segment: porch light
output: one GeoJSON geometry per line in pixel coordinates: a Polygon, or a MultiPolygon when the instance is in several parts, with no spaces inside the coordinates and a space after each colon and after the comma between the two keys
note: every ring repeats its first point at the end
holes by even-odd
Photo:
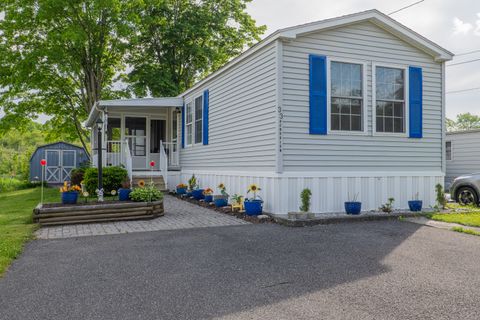
{"type": "Polygon", "coordinates": [[[103,197],[104,190],[103,189],[103,180],[102,163],[103,165],[102,156],[102,133],[103,123],[104,123],[100,117],[99,117],[96,122],[97,127],[98,131],[97,147],[98,161],[97,165],[98,171],[98,200],[99,202],[103,202],[104,198],[103,197]]]}

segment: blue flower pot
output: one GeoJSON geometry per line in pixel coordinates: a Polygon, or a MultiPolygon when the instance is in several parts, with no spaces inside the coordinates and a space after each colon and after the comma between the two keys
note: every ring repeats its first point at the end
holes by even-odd
{"type": "Polygon", "coordinates": [[[205,190],[201,189],[196,189],[198,190],[193,190],[192,192],[192,196],[195,198],[193,199],[200,200],[204,198],[203,191],[205,190]]]}
{"type": "Polygon", "coordinates": [[[62,204],[76,204],[78,199],[78,192],[62,192],[61,196],[62,204]]]}
{"type": "Polygon", "coordinates": [[[121,201],[126,201],[130,200],[129,196],[132,191],[131,189],[120,188],[118,191],[119,199],[121,201]]]}
{"type": "Polygon", "coordinates": [[[263,201],[261,200],[245,200],[244,202],[244,206],[246,214],[246,215],[253,216],[260,215],[262,212],[262,207],[263,201]]]}
{"type": "Polygon", "coordinates": [[[215,199],[214,202],[215,206],[218,207],[224,207],[228,205],[228,203],[227,199],[215,199]]]}
{"type": "Polygon", "coordinates": [[[408,203],[410,211],[415,212],[421,211],[422,209],[422,204],[423,204],[421,200],[411,200],[413,201],[408,201],[408,203]]]}
{"type": "Polygon", "coordinates": [[[345,202],[345,210],[347,214],[356,215],[360,214],[361,210],[361,202],[345,202]]]}
{"type": "Polygon", "coordinates": [[[176,193],[179,195],[187,194],[187,188],[176,188],[176,193]]]}
{"type": "Polygon", "coordinates": [[[205,195],[204,200],[206,200],[204,201],[208,203],[213,202],[213,195],[205,195]]]}
{"type": "Polygon", "coordinates": [[[187,193],[186,191],[186,196],[189,197],[191,197],[193,193],[192,191],[188,191],[187,193]]]}

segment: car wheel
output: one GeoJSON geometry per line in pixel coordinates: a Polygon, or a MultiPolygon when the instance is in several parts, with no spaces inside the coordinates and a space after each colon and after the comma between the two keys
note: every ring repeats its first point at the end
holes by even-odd
{"type": "Polygon", "coordinates": [[[478,196],[476,192],[472,188],[468,187],[462,187],[457,191],[457,195],[456,199],[459,204],[464,205],[477,205],[478,203],[478,196]]]}

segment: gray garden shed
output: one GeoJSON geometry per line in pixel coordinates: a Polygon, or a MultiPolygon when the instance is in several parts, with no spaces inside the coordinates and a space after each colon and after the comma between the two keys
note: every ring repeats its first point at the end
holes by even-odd
{"type": "Polygon", "coordinates": [[[30,159],[30,181],[37,181],[41,180],[42,174],[41,160],[45,159],[47,162],[45,170],[45,181],[52,184],[62,183],[70,180],[70,176],[71,170],[89,162],[89,157],[84,148],[65,142],[58,142],[39,146],[32,155],[30,159]]]}

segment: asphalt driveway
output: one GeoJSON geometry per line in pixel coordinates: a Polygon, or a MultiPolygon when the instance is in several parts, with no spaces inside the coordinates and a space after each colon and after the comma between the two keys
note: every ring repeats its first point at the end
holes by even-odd
{"type": "Polygon", "coordinates": [[[32,241],[0,282],[0,319],[10,319],[224,319],[478,319],[480,312],[480,238],[398,221],[356,223],[299,228],[287,228],[275,225],[245,225],[48,240],[32,241]]]}

